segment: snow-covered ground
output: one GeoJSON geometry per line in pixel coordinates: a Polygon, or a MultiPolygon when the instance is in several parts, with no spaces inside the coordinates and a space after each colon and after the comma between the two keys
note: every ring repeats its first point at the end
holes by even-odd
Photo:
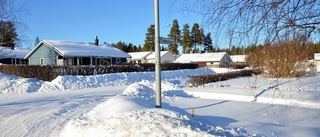
{"type": "Polygon", "coordinates": [[[132,73],[123,73],[92,76],[61,76],[50,82],[43,82],[36,79],[26,79],[0,73],[0,136],[60,136],[64,137],[77,136],[186,136],[288,136],[302,136],[315,137],[320,135],[320,75],[296,79],[270,79],[253,76],[238,78],[220,82],[212,83],[196,88],[188,88],[188,75],[219,73],[233,70],[219,69],[197,69],[192,70],[166,71],[162,72],[162,109],[155,108],[154,81],[154,72],[132,73]],[[195,113],[194,117],[190,116],[193,109],[195,113]]]}

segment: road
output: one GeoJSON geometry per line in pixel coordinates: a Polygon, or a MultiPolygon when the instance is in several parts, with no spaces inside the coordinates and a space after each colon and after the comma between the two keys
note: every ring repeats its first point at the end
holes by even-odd
{"type": "Polygon", "coordinates": [[[72,119],[80,118],[94,107],[100,103],[107,100],[111,97],[123,91],[128,86],[122,86],[116,87],[99,88],[79,90],[69,91],[50,92],[44,93],[38,93],[22,94],[12,95],[4,94],[0,95],[0,136],[7,137],[11,137],[15,136],[17,137],[30,136],[50,136],[52,137],[59,136],[65,125],[72,119]]]}

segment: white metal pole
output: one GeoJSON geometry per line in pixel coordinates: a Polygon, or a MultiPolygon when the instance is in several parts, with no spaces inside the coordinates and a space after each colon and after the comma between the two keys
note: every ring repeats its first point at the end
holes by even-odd
{"type": "Polygon", "coordinates": [[[160,55],[160,43],[159,36],[160,32],[159,27],[159,0],[154,0],[154,6],[155,24],[155,66],[156,84],[156,108],[160,108],[162,107],[161,98],[161,71],[160,62],[161,64],[160,55]]]}

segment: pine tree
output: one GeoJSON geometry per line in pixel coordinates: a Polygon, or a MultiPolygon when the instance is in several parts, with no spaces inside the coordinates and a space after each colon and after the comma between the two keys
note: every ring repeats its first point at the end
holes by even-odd
{"type": "Polygon", "coordinates": [[[155,40],[154,42],[155,36],[155,27],[154,25],[150,25],[150,26],[147,30],[146,36],[145,43],[143,47],[143,50],[146,51],[155,51],[155,40]]]}
{"type": "Polygon", "coordinates": [[[182,32],[183,34],[181,40],[181,44],[183,48],[183,53],[186,54],[190,53],[190,52],[192,45],[192,40],[190,36],[190,28],[189,30],[190,26],[188,24],[188,23],[184,25],[183,28],[182,32]]]}
{"type": "Polygon", "coordinates": [[[192,28],[190,38],[191,36],[192,42],[192,47],[196,47],[198,43],[199,44],[202,44],[202,42],[203,30],[201,33],[199,25],[200,24],[194,23],[192,28]]]}
{"type": "Polygon", "coordinates": [[[168,33],[168,37],[174,40],[174,43],[170,43],[168,46],[169,52],[170,52],[175,56],[179,54],[178,48],[178,44],[180,43],[181,34],[181,30],[179,29],[179,25],[177,20],[174,20],[169,34],[168,33]]]}
{"type": "Polygon", "coordinates": [[[15,45],[15,41],[17,38],[16,28],[15,28],[13,23],[9,21],[5,21],[1,20],[0,23],[0,46],[7,47],[12,47],[12,49],[15,45]]]}

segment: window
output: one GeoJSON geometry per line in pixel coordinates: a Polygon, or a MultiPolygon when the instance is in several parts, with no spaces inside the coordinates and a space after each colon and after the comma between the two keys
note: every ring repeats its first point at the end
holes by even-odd
{"type": "Polygon", "coordinates": [[[40,65],[44,65],[44,58],[40,58],[40,65]]]}
{"type": "Polygon", "coordinates": [[[69,66],[73,65],[73,59],[72,58],[68,58],[67,61],[67,65],[69,66]]]}
{"type": "Polygon", "coordinates": [[[117,58],[116,61],[117,64],[121,62],[120,58],[117,58]]]}

